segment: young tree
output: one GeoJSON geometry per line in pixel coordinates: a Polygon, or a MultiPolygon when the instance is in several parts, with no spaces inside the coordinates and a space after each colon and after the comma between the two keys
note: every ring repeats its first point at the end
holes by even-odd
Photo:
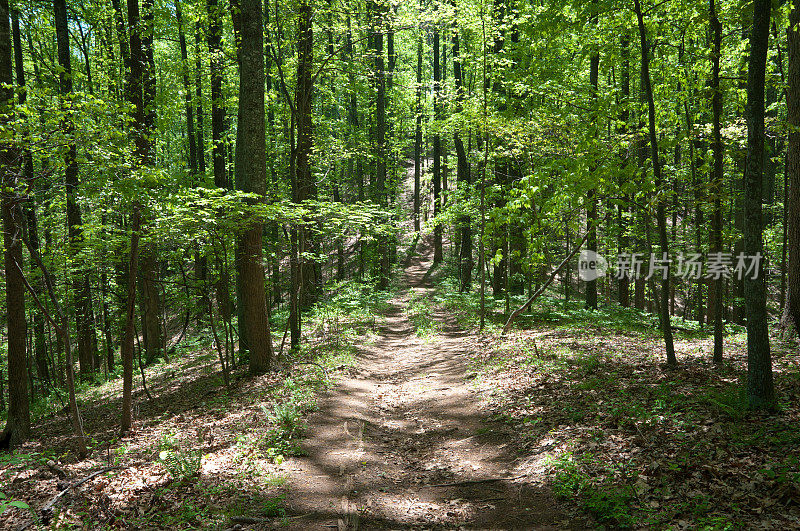
{"type": "MultiPolygon", "coordinates": [[[[750,36],[750,57],[748,63],[746,120],[748,133],[747,148],[747,163],[744,178],[744,254],[749,257],[763,256],[763,217],[762,213],[765,102],[765,79],[771,5],[771,0],[754,0],[753,24],[750,36]]],[[[754,409],[772,409],[775,405],[775,401],[767,320],[765,272],[760,263],[755,273],[744,276],[744,293],[747,322],[748,367],[747,392],[749,406],[754,409]]]]}
{"type": "MultiPolygon", "coordinates": [[[[590,70],[589,75],[591,88],[592,124],[592,132],[595,137],[599,136],[600,131],[597,107],[599,80],[599,48],[597,44],[591,43],[592,50],[590,57],[590,70]]],[[[598,204],[596,188],[591,188],[587,194],[587,231],[589,235],[587,242],[587,250],[597,253],[597,229],[598,215],[597,208],[598,204]]],[[[597,285],[597,280],[593,279],[586,282],[585,302],[588,309],[597,309],[598,300],[597,285]]],[[[591,17],[593,25],[597,26],[597,0],[593,0],[591,4],[591,17]]],[[[592,167],[596,169],[596,164],[592,167]]]]}
{"type": "Polygon", "coordinates": [[[423,44],[422,31],[420,29],[417,41],[416,93],[415,124],[414,159],[414,191],[413,206],[414,230],[418,232],[420,229],[420,197],[421,171],[422,127],[422,66],[423,44]]]}
{"type": "MultiPolygon", "coordinates": [[[[89,277],[86,270],[76,268],[72,273],[71,282],[75,300],[74,304],[76,324],[78,336],[78,355],[81,379],[88,379],[94,371],[94,357],[96,350],[96,340],[92,340],[95,334],[92,325],[93,320],[90,294],[89,277]]],[[[68,145],[64,154],[66,202],[66,209],[69,243],[68,249],[72,260],[79,263],[78,254],[83,241],[82,216],[77,200],[77,191],[79,179],[74,125],[71,118],[65,111],[63,126],[68,145]]],[[[73,84],[66,4],[65,0],[53,0],[59,66],[59,85],[61,96],[67,102],[72,96],[73,84]]]]}
{"type": "MultiPolygon", "coordinates": [[[[433,263],[438,264],[443,260],[442,240],[442,221],[436,218],[441,214],[442,207],[441,188],[441,162],[442,154],[440,133],[438,124],[434,130],[433,141],[433,199],[434,231],[434,250],[433,263]]],[[[432,47],[433,55],[433,117],[435,122],[439,123],[442,118],[440,48],[440,35],[438,22],[434,22],[432,47]]]]}
{"type": "MultiPolygon", "coordinates": [[[[648,39],[643,14],[639,0],[634,0],[635,11],[637,18],[640,37],[641,53],[641,76],[648,107],[649,136],[655,188],[659,198],[656,203],[657,226],[662,256],[669,257],[669,246],[666,223],[665,202],[662,196],[665,192],[661,168],[661,161],[659,157],[658,139],[656,127],[656,112],[649,66],[650,65],[648,39]]],[[[671,323],[668,304],[670,295],[670,269],[668,261],[661,286],[661,294],[659,302],[659,312],[660,322],[664,339],[668,365],[677,365],[674,348],[671,323]]]]}
{"type": "MultiPolygon", "coordinates": [[[[723,165],[724,155],[721,132],[721,125],[723,106],[720,84],[720,70],[722,27],[717,12],[715,0],[709,0],[709,17],[712,34],[712,73],[711,82],[713,123],[712,140],[713,166],[711,180],[711,194],[713,198],[713,208],[711,234],[711,253],[722,253],[722,233],[723,229],[722,212],[723,165]]],[[[723,359],[723,324],[722,320],[723,312],[723,278],[713,279],[713,290],[714,348],[713,358],[716,363],[721,363],[723,359]]]]}

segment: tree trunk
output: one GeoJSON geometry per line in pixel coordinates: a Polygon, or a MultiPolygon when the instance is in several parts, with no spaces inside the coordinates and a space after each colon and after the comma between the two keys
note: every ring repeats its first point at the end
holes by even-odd
{"type": "MultiPolygon", "coordinates": [[[[262,8],[261,0],[243,0],[241,5],[242,31],[238,121],[235,158],[236,186],[239,190],[264,196],[266,192],[266,146],[264,75],[262,8]]],[[[264,373],[269,369],[272,353],[271,334],[267,317],[262,260],[262,224],[255,222],[237,238],[237,269],[241,298],[239,302],[242,309],[243,322],[239,323],[240,349],[249,351],[249,369],[252,374],[264,373]]]]}
{"type": "MultiPolygon", "coordinates": [[[[593,49],[590,58],[590,75],[592,118],[592,126],[593,136],[599,137],[599,118],[597,113],[599,78],[599,52],[596,45],[592,44],[593,49]]],[[[597,205],[597,190],[593,188],[587,192],[587,250],[597,253],[597,222],[598,218],[597,205]]],[[[597,309],[598,300],[597,285],[597,280],[593,279],[586,282],[585,295],[585,303],[587,308],[592,310],[597,309]]],[[[593,0],[591,8],[592,12],[592,25],[597,25],[597,0],[593,0]]],[[[596,166],[593,162],[590,172],[596,171],[596,166]]]]}
{"type": "MultiPolygon", "coordinates": [[[[197,118],[196,131],[197,138],[196,142],[197,156],[197,162],[200,182],[202,183],[205,177],[206,168],[205,155],[204,124],[202,75],[200,74],[203,70],[201,51],[202,33],[202,26],[200,22],[195,23],[195,69],[196,73],[195,80],[195,113],[197,118]]],[[[200,272],[203,274],[199,280],[205,282],[205,263],[200,272]]]]}
{"type": "MultiPolygon", "coordinates": [[[[621,39],[621,57],[622,61],[620,78],[622,106],[620,114],[620,122],[619,133],[623,135],[627,134],[630,115],[629,107],[630,101],[630,41],[627,32],[621,39]]],[[[627,204],[624,200],[618,207],[618,223],[619,227],[618,254],[629,252],[627,248],[629,243],[626,214],[628,210],[627,204]]],[[[618,282],[618,302],[623,307],[629,307],[630,277],[626,270],[618,282]]],[[[624,151],[622,155],[623,164],[628,165],[628,155],[624,151]]]]}
{"type": "Polygon", "coordinates": [[[420,232],[420,185],[422,169],[421,164],[422,134],[422,55],[423,47],[422,34],[420,30],[417,42],[416,94],[416,120],[415,133],[414,156],[414,196],[413,201],[414,223],[414,230],[420,232]]]}
{"type": "Polygon", "coordinates": [[[188,163],[190,175],[196,180],[197,168],[197,149],[195,128],[194,113],[189,75],[189,68],[187,47],[184,28],[184,22],[182,16],[180,0],[175,0],[176,20],[178,27],[179,44],[182,64],[182,74],[184,90],[184,102],[186,119],[188,146],[188,163]]]}
{"type": "MultiPolygon", "coordinates": [[[[379,205],[386,208],[388,204],[386,185],[386,174],[387,152],[385,139],[386,131],[386,83],[384,67],[383,33],[382,26],[385,9],[382,3],[374,0],[370,0],[370,11],[373,18],[371,30],[372,50],[374,58],[375,87],[376,91],[375,124],[375,142],[377,154],[375,168],[375,193],[379,205]]],[[[378,248],[379,274],[378,289],[385,289],[388,285],[390,269],[388,236],[380,235],[378,239],[378,248]]]]}
{"type": "Polygon", "coordinates": [[[790,128],[787,158],[788,171],[787,232],[788,264],[787,287],[787,301],[785,307],[785,318],[800,334],[800,37],[798,33],[800,25],[800,0],[793,0],[788,35],[788,78],[787,103],[788,115],[787,120],[790,128]]]}
{"type": "MultiPolygon", "coordinates": [[[[310,160],[313,148],[313,127],[312,123],[313,107],[313,83],[312,76],[313,54],[313,8],[309,2],[303,1],[299,7],[297,40],[298,50],[297,83],[295,96],[297,135],[296,156],[296,178],[293,193],[295,202],[317,199],[317,187],[311,171],[310,160]]],[[[315,249],[310,228],[303,226],[297,228],[298,235],[299,259],[301,279],[300,286],[300,310],[309,310],[317,299],[319,279],[317,278],[315,261],[304,258],[306,253],[313,253],[315,249]]]]}
{"type": "MultiPolygon", "coordinates": [[[[649,69],[649,50],[645,25],[639,0],[634,0],[636,14],[639,28],[642,59],[642,76],[648,107],[650,147],[656,193],[662,195],[664,185],[661,172],[661,162],[659,156],[658,141],[656,129],[656,113],[649,69]]],[[[660,321],[664,339],[668,365],[677,365],[674,348],[668,302],[670,294],[670,271],[669,263],[666,263],[667,269],[662,282],[659,310],[660,321]]],[[[669,257],[669,247],[666,223],[665,205],[663,198],[659,198],[656,203],[656,213],[661,252],[663,256],[669,257]]]]}
{"type": "MultiPolygon", "coordinates": [[[[442,205],[441,192],[441,138],[436,125],[433,137],[433,196],[434,238],[434,254],[433,261],[435,265],[441,262],[443,257],[442,244],[442,229],[441,220],[436,218],[441,214],[442,205]]],[[[433,105],[434,121],[438,123],[442,119],[441,87],[440,42],[438,25],[434,25],[433,32],[433,78],[434,82],[433,105]]]]}
{"type": "MultiPolygon", "coordinates": [[[[465,214],[459,220],[460,233],[456,238],[460,238],[459,259],[460,292],[467,292],[471,290],[473,265],[472,250],[472,239],[471,220],[469,215],[465,214]]],[[[463,102],[465,95],[465,90],[463,84],[463,68],[460,53],[460,39],[458,23],[458,15],[453,19],[452,38],[453,73],[456,93],[457,113],[463,112],[463,102]]],[[[456,127],[454,134],[454,142],[457,158],[457,167],[456,167],[458,187],[464,191],[464,198],[468,198],[471,192],[470,187],[471,183],[470,166],[461,136],[460,128],[456,127]]]]}
{"type": "Polygon", "coordinates": [[[212,136],[212,163],[215,187],[225,189],[229,188],[226,167],[226,154],[224,138],[225,124],[225,110],[222,99],[223,64],[222,37],[222,24],[220,10],[217,0],[207,0],[207,9],[209,20],[209,24],[207,36],[207,41],[210,57],[211,118],[212,136]]]}
{"type": "MultiPolygon", "coordinates": [[[[9,391],[9,407],[6,425],[0,437],[0,443],[7,443],[12,447],[16,447],[26,440],[30,433],[30,415],[28,399],[26,352],[27,325],[25,317],[25,288],[22,277],[22,214],[17,194],[18,178],[18,152],[11,144],[0,146],[0,169],[3,187],[0,192],[3,226],[3,238],[5,254],[5,266],[8,371],[9,391]]],[[[7,0],[0,0],[0,84],[0,115],[5,122],[12,118],[9,103],[13,101],[12,44],[9,22],[9,8],[7,0]]]]}
{"type": "MultiPolygon", "coordinates": [[[[131,239],[127,281],[127,296],[125,310],[124,333],[120,348],[120,355],[123,368],[123,390],[121,424],[121,433],[126,434],[133,428],[132,405],[133,365],[136,286],[136,279],[138,275],[138,247],[140,236],[140,218],[139,207],[135,203],[131,220],[131,239]]],[[[129,14],[131,4],[137,4],[137,0],[129,0],[129,14]]]]}
{"type": "MultiPolygon", "coordinates": [[[[722,95],[719,83],[719,79],[721,52],[722,27],[717,14],[715,0],[709,0],[710,23],[713,34],[712,69],[712,77],[711,81],[712,95],[713,129],[712,137],[713,169],[710,189],[713,199],[713,206],[711,236],[711,253],[717,253],[722,252],[722,234],[723,228],[721,195],[723,190],[723,167],[724,151],[721,135],[721,125],[723,106],[722,95]]],[[[723,278],[712,280],[713,298],[712,312],[714,325],[714,345],[713,360],[717,363],[721,363],[723,359],[723,323],[722,319],[723,299],[723,278]]]]}
{"type": "MultiPolygon", "coordinates": [[[[771,0],[754,0],[753,24],[750,37],[750,55],[748,68],[746,117],[748,129],[747,165],[744,176],[744,255],[750,257],[763,254],[762,234],[763,230],[762,202],[763,194],[763,166],[765,133],[764,129],[765,101],[765,75],[771,5],[771,0]]],[[[749,274],[744,277],[744,294],[747,319],[748,367],[747,392],[749,406],[754,409],[773,409],[775,401],[768,330],[767,325],[765,269],[759,264],[756,278],[749,274]]]]}
{"type": "MultiPolygon", "coordinates": [[[[50,376],[47,361],[47,347],[44,329],[45,323],[44,317],[38,312],[33,312],[33,324],[34,336],[33,347],[37,376],[43,389],[50,384],[50,376]]],[[[27,97],[19,21],[19,14],[18,10],[12,10],[11,14],[14,51],[14,63],[19,93],[19,103],[21,107],[25,105],[27,97]]],[[[29,240],[37,253],[40,247],[38,231],[38,224],[35,201],[32,197],[28,197],[24,206],[26,228],[29,240]]],[[[32,154],[29,149],[23,148],[23,182],[32,191],[34,186],[34,171],[32,154]]],[[[42,293],[41,281],[37,278],[33,285],[38,294],[42,293]]],[[[20,114],[23,119],[25,115],[20,110],[20,114]]]]}

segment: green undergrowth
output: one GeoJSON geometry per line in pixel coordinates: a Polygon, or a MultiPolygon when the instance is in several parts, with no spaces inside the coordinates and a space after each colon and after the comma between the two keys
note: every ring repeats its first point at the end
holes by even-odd
{"type": "Polygon", "coordinates": [[[746,358],[736,336],[728,338],[725,364],[717,367],[711,362],[707,339],[685,337],[678,345],[679,367],[670,370],[663,363],[663,345],[658,334],[637,333],[628,325],[602,332],[584,330],[590,324],[562,326],[564,319],[503,338],[489,335],[487,346],[473,357],[470,378],[494,413],[492,419],[509,425],[521,458],[550,455],[547,468],[554,490],[610,528],[633,527],[719,529],[744,529],[759,525],[779,528],[800,517],[800,470],[796,456],[800,454],[800,437],[795,428],[800,416],[795,399],[800,393],[797,350],[775,352],[782,363],[775,374],[781,411],[770,416],[748,412],[744,390],[746,358]]]}
{"type": "MultiPolygon", "coordinates": [[[[600,305],[597,310],[588,310],[582,300],[565,301],[562,296],[549,289],[534,301],[530,308],[515,319],[512,330],[524,330],[543,325],[567,329],[602,331],[637,334],[649,337],[660,337],[661,333],[658,316],[635,308],[624,308],[615,303],[600,305]]],[[[471,291],[460,293],[458,280],[452,276],[443,276],[435,289],[434,302],[455,316],[461,328],[477,328],[480,320],[480,293],[478,284],[474,281],[471,291]]],[[[498,333],[508,320],[505,298],[496,299],[492,296],[491,287],[487,285],[485,300],[485,328],[488,333],[498,333]]],[[[696,322],[673,315],[672,322],[676,338],[701,339],[711,337],[713,330],[707,326],[701,326],[696,322]]],[[[514,311],[528,301],[528,295],[511,295],[509,302],[509,311],[514,311]]],[[[740,335],[745,332],[742,326],[726,322],[725,333],[729,335],[740,335]]]]}
{"type": "Polygon", "coordinates": [[[441,331],[441,324],[434,319],[435,303],[433,299],[426,293],[421,291],[411,290],[408,304],[406,306],[406,314],[417,336],[423,339],[428,340],[436,336],[441,331]]]}

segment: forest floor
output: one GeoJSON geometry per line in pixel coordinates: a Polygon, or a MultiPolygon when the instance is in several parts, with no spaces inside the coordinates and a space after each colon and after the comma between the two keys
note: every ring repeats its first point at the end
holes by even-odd
{"type": "Polygon", "coordinates": [[[519,469],[517,456],[512,452],[510,428],[503,423],[491,421],[467,378],[473,354],[479,350],[478,336],[462,331],[450,314],[438,309],[424,316],[422,326],[433,333],[421,334],[413,322],[415,302],[431,298],[432,246],[424,238],[405,264],[400,283],[403,287],[391,301],[375,341],[361,347],[356,368],[324,396],[320,409],[309,418],[310,429],[303,445],[308,455],[289,460],[287,506],[292,514],[308,516],[292,521],[290,528],[303,529],[345,528],[350,529],[443,528],[559,529],[584,528],[586,522],[569,518],[540,477],[519,469]]]}

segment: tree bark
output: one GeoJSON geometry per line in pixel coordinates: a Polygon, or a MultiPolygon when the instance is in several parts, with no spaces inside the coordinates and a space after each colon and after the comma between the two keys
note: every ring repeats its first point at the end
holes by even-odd
{"type": "MultiPolygon", "coordinates": [[[[596,44],[590,44],[592,48],[590,59],[590,75],[592,118],[592,126],[593,136],[598,137],[600,132],[599,128],[597,108],[599,81],[599,51],[596,44]]],[[[597,253],[597,188],[591,188],[587,194],[587,250],[597,253]]],[[[585,304],[587,308],[592,310],[597,309],[598,300],[597,285],[597,280],[593,279],[586,282],[585,295],[585,304]]],[[[592,0],[591,13],[592,24],[596,26],[597,22],[597,0],[592,0]]],[[[596,166],[593,162],[591,172],[595,172],[596,166]]]]}
{"type": "MultiPolygon", "coordinates": [[[[763,257],[763,217],[762,213],[765,103],[765,76],[771,6],[771,0],[754,0],[753,24],[750,37],[750,55],[748,67],[746,120],[748,128],[747,161],[744,177],[744,254],[751,257],[759,254],[763,257]]],[[[747,319],[748,368],[747,391],[749,406],[753,409],[772,409],[775,405],[775,400],[767,322],[765,268],[759,266],[757,279],[750,275],[744,275],[744,294],[747,319]]]]}
{"type": "MultiPolygon", "coordinates": [[[[383,17],[385,13],[385,8],[380,0],[369,0],[372,17],[371,37],[372,41],[373,66],[375,77],[376,103],[375,112],[375,142],[377,155],[375,166],[375,193],[378,204],[385,208],[388,204],[386,185],[386,173],[387,153],[385,137],[386,133],[386,74],[384,70],[383,29],[383,17]]],[[[384,289],[388,286],[390,269],[388,236],[380,235],[378,239],[378,254],[379,270],[378,289],[384,289]]]]}
{"type": "Polygon", "coordinates": [[[420,185],[422,169],[421,165],[422,133],[422,56],[423,48],[422,31],[420,31],[417,42],[416,94],[416,116],[414,154],[414,196],[413,201],[414,223],[414,230],[420,232],[420,185]]]}
{"type": "Polygon", "coordinates": [[[176,20],[178,27],[179,43],[182,65],[182,76],[184,88],[184,101],[186,120],[188,147],[188,160],[189,172],[193,179],[196,179],[197,169],[197,149],[195,127],[194,112],[189,74],[189,68],[187,47],[184,28],[184,23],[182,15],[180,0],[175,0],[176,20]]]}
{"type": "MultiPolygon", "coordinates": [[[[261,0],[243,0],[241,4],[242,32],[238,122],[235,159],[236,188],[242,191],[264,196],[266,192],[266,143],[262,7],[261,0]]],[[[239,322],[240,334],[240,349],[249,351],[249,369],[252,374],[264,373],[269,369],[272,353],[271,335],[267,317],[262,258],[262,224],[254,221],[237,239],[237,271],[240,288],[243,322],[239,322]]]]}
{"type": "Polygon", "coordinates": [[[787,301],[785,307],[785,317],[800,334],[800,32],[800,0],[793,0],[788,35],[788,78],[787,103],[788,115],[787,120],[790,128],[787,157],[788,173],[787,230],[788,265],[787,286],[787,301]]]}
{"type": "MultiPolygon", "coordinates": [[[[44,328],[45,320],[39,312],[33,312],[33,321],[34,337],[33,346],[36,371],[43,393],[45,387],[50,385],[50,377],[47,359],[47,348],[44,328]]],[[[11,11],[12,31],[14,50],[14,66],[19,94],[18,99],[20,106],[24,106],[27,100],[27,95],[19,21],[19,12],[15,9],[11,11]]],[[[25,225],[29,240],[34,248],[38,253],[39,247],[38,223],[35,200],[29,196],[24,203],[25,225]]],[[[30,191],[34,186],[34,171],[32,153],[26,146],[22,151],[23,160],[22,161],[23,181],[30,191]]],[[[34,283],[34,288],[38,294],[42,294],[41,282],[37,279],[34,283]]],[[[21,118],[25,118],[23,111],[20,111],[21,118]]]]}
{"type": "MultiPolygon", "coordinates": [[[[297,82],[295,98],[297,133],[296,158],[296,174],[294,194],[295,203],[317,198],[317,187],[311,171],[310,160],[313,148],[313,83],[312,76],[313,54],[313,9],[311,3],[304,0],[299,6],[297,43],[298,49],[297,82]]],[[[305,253],[314,253],[315,247],[310,228],[306,226],[298,227],[299,266],[301,270],[300,299],[299,303],[301,310],[308,310],[317,300],[319,279],[316,274],[316,262],[305,258],[305,253]]]]}
{"type": "MultiPolygon", "coordinates": [[[[0,145],[0,171],[2,175],[2,189],[0,193],[0,207],[2,211],[6,294],[8,376],[9,386],[8,392],[9,406],[6,425],[0,437],[0,442],[16,447],[26,440],[30,433],[30,413],[29,409],[26,347],[27,325],[25,317],[25,289],[22,277],[22,228],[23,218],[20,206],[21,201],[17,193],[19,170],[19,152],[10,144],[0,145]]],[[[5,123],[12,118],[9,103],[13,101],[12,42],[9,24],[9,6],[7,0],[0,0],[0,84],[0,115],[5,123]]]]}
{"type": "Polygon", "coordinates": [[[226,153],[224,137],[225,129],[225,109],[222,98],[223,65],[222,36],[222,23],[220,9],[217,0],[207,0],[207,9],[209,20],[209,26],[207,36],[207,41],[210,57],[211,120],[212,146],[212,163],[215,187],[229,189],[229,184],[226,168],[226,153]]]}
{"type": "MultiPolygon", "coordinates": [[[[127,294],[125,310],[124,332],[120,350],[120,355],[123,368],[123,390],[121,420],[121,433],[126,434],[133,428],[132,403],[133,365],[135,320],[136,280],[138,273],[138,248],[140,236],[140,213],[138,205],[134,205],[131,220],[131,238],[127,282],[127,294]]],[[[128,0],[129,4],[135,4],[138,0],[128,0]]]]}
{"type": "MultiPolygon", "coordinates": [[[[471,289],[473,264],[472,249],[472,236],[471,217],[466,214],[460,218],[459,223],[460,232],[459,259],[460,292],[467,292],[471,289]]],[[[463,102],[465,95],[465,91],[463,83],[463,67],[460,52],[460,40],[457,11],[453,21],[452,38],[453,73],[456,93],[456,112],[460,114],[463,110],[463,102]]],[[[461,136],[460,128],[457,124],[454,133],[454,145],[456,150],[457,162],[456,168],[458,187],[465,192],[463,198],[467,198],[471,195],[470,187],[471,183],[470,166],[461,136]]]]}
{"type": "MultiPolygon", "coordinates": [[[[721,52],[722,28],[717,13],[715,0],[709,0],[709,10],[713,44],[712,59],[712,77],[711,82],[713,123],[712,142],[713,166],[710,190],[713,198],[713,206],[711,236],[711,253],[717,253],[722,252],[722,239],[723,223],[722,216],[723,168],[724,151],[721,134],[721,124],[723,107],[722,94],[720,87],[719,79],[721,52]]],[[[722,320],[723,298],[723,278],[713,280],[713,304],[712,313],[714,321],[714,344],[713,361],[720,364],[723,359],[723,324],[722,320]]]]}
{"type": "MultiPolygon", "coordinates": [[[[623,135],[628,134],[628,124],[630,117],[629,105],[630,101],[630,41],[628,33],[621,38],[621,71],[620,78],[622,106],[619,133],[623,135]]],[[[618,206],[618,222],[619,228],[618,253],[627,253],[629,241],[626,216],[628,209],[625,201],[618,206]]],[[[618,302],[623,307],[629,307],[630,279],[627,270],[618,281],[618,302]]],[[[623,163],[627,166],[628,162],[627,152],[622,154],[623,163]]]]}
{"type": "MultiPolygon", "coordinates": [[[[438,264],[443,260],[442,239],[442,229],[441,220],[436,218],[441,214],[442,207],[441,188],[441,158],[442,154],[441,143],[441,137],[438,131],[438,127],[435,127],[435,132],[433,136],[433,182],[434,250],[433,263],[438,264]]],[[[442,117],[441,88],[440,43],[439,27],[434,24],[433,33],[433,105],[434,121],[439,122],[442,117]]]]}

